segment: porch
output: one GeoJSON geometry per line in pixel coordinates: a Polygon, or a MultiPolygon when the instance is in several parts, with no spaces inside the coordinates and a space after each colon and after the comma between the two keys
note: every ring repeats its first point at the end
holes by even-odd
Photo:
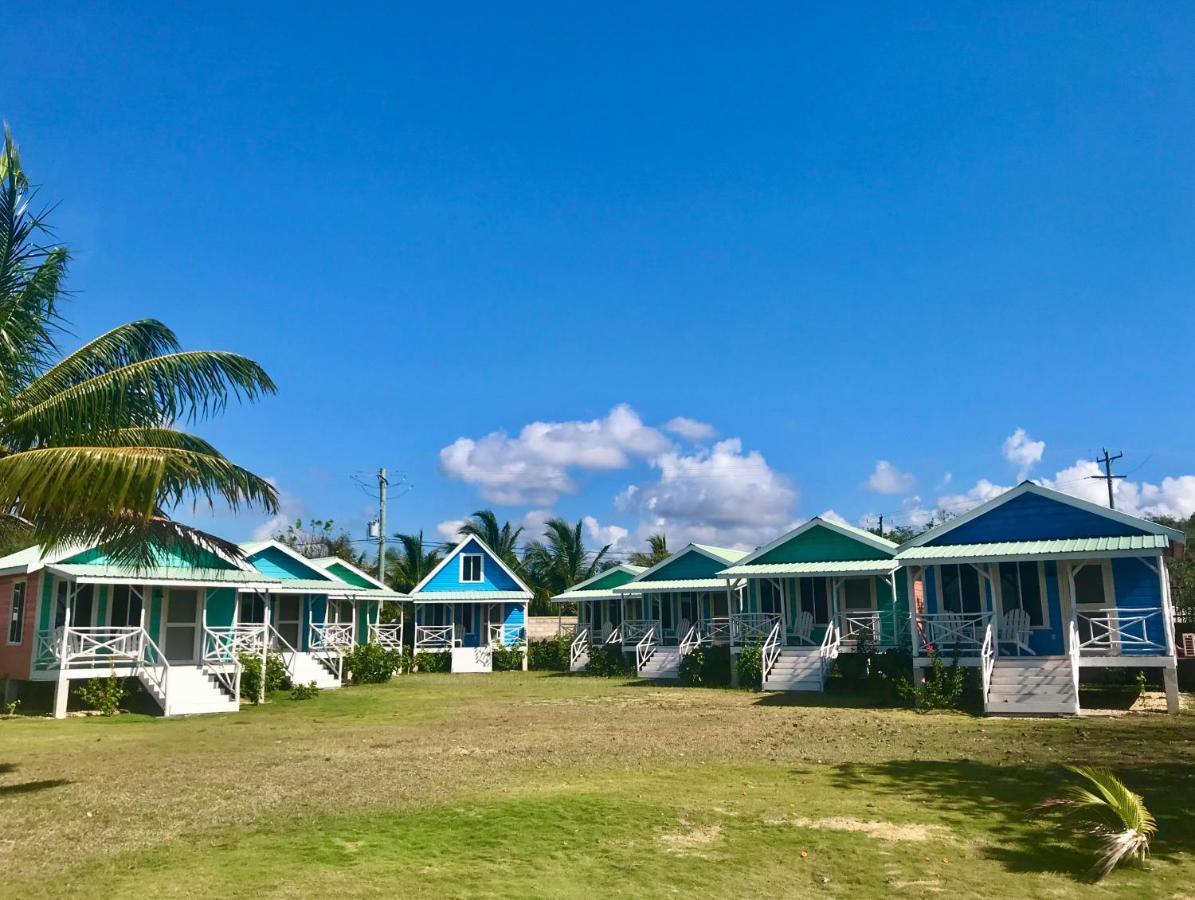
{"type": "Polygon", "coordinates": [[[414,652],[448,653],[452,654],[452,672],[491,672],[493,667],[493,651],[498,648],[523,651],[523,669],[527,668],[526,602],[472,602],[451,601],[447,602],[416,602],[414,616],[414,652]]]}

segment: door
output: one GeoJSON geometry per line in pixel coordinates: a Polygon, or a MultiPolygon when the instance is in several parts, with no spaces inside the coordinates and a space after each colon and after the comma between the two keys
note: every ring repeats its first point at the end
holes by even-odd
{"type": "Polygon", "coordinates": [[[302,598],[297,595],[281,595],[274,598],[273,605],[273,624],[279,636],[294,649],[299,649],[301,622],[302,598]]]}
{"type": "Polygon", "coordinates": [[[186,588],[171,588],[165,594],[162,627],[162,650],[170,663],[194,663],[199,657],[199,625],[200,599],[198,590],[186,588]]]}

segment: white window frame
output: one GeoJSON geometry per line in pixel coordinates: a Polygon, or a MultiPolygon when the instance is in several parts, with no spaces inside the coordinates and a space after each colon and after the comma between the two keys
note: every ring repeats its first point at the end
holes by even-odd
{"type": "Polygon", "coordinates": [[[980,608],[978,613],[970,613],[964,610],[959,610],[958,615],[976,615],[992,612],[991,602],[995,599],[989,595],[987,581],[979,571],[968,562],[961,563],[944,563],[935,565],[934,569],[936,585],[937,603],[940,613],[953,612],[946,609],[944,586],[942,575],[944,568],[951,565],[959,569],[959,593],[960,605],[963,605],[962,575],[963,569],[969,569],[974,573],[977,585],[980,608]]]}
{"type": "Polygon", "coordinates": [[[462,553],[459,558],[459,582],[463,584],[478,584],[484,582],[484,554],[480,553],[462,553]],[[469,579],[465,577],[465,563],[466,559],[474,559],[478,559],[478,577],[474,579],[469,579]]]}
{"type": "MultiPolygon", "coordinates": [[[[1042,625],[1031,625],[1032,630],[1046,631],[1052,629],[1048,593],[1045,578],[1044,561],[1039,560],[1034,563],[1037,567],[1039,592],[1042,611],[1042,625]]],[[[999,572],[999,562],[996,567],[995,577],[998,608],[1002,615],[1005,611],[1005,607],[1003,595],[1003,580],[999,572]]],[[[1007,563],[1017,567],[1017,582],[1018,598],[1023,603],[1017,608],[1024,609],[1023,600],[1024,592],[1021,584],[1020,565],[1026,562],[1035,562],[1032,560],[1021,560],[1007,563]]]]}
{"type": "Polygon", "coordinates": [[[145,591],[141,586],[131,585],[112,585],[106,595],[105,624],[106,627],[117,627],[112,625],[112,615],[115,603],[115,592],[118,587],[126,587],[129,592],[130,599],[135,595],[141,603],[143,614],[148,612],[145,591]]]}
{"type": "MultiPolygon", "coordinates": [[[[1076,572],[1089,566],[1098,565],[1102,568],[1102,580],[1104,595],[1103,608],[1112,609],[1117,608],[1112,559],[1096,559],[1078,560],[1070,564],[1070,572],[1067,578],[1068,588],[1073,579],[1076,572]]],[[[1077,597],[1072,595],[1070,599],[1071,606],[1093,606],[1090,602],[1081,604],[1077,597]]]]}
{"type": "Polygon", "coordinates": [[[21,580],[13,583],[10,595],[10,613],[8,627],[7,644],[15,646],[22,644],[27,612],[27,580],[21,580]],[[18,620],[14,615],[16,608],[16,593],[19,586],[21,590],[20,616],[18,620]],[[17,634],[17,640],[12,640],[12,628],[19,620],[19,627],[17,634]]]}
{"type": "Polygon", "coordinates": [[[874,612],[878,611],[877,579],[872,576],[850,576],[843,578],[841,583],[842,613],[848,615],[854,612],[874,612]],[[846,603],[846,587],[849,582],[858,582],[865,580],[868,584],[870,606],[868,608],[848,607],[846,603]]]}

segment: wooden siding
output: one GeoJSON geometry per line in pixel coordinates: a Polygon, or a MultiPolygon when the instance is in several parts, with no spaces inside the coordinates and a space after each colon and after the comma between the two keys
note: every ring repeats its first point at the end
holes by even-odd
{"type": "Polygon", "coordinates": [[[326,570],[346,583],[357,587],[371,589],[376,587],[367,580],[347,567],[333,562],[326,570]]]}
{"type": "Polygon", "coordinates": [[[1068,538],[1106,537],[1139,535],[1147,532],[1110,518],[1032,493],[1025,493],[1004,504],[929,541],[929,546],[1025,540],[1042,540],[1068,538]]]}
{"type": "Polygon", "coordinates": [[[310,579],[318,580],[325,579],[331,581],[327,573],[315,566],[302,563],[274,547],[268,547],[250,556],[249,560],[256,569],[266,576],[283,580],[310,579]]]}
{"type": "Polygon", "coordinates": [[[691,550],[675,557],[659,569],[641,580],[648,581],[696,579],[714,578],[721,571],[727,568],[731,563],[709,557],[696,550],[691,550]]]}
{"type": "Polygon", "coordinates": [[[893,557],[893,552],[884,550],[819,525],[797,535],[750,562],[754,565],[784,563],[887,559],[893,557]]]}
{"type": "Polygon", "coordinates": [[[449,591],[523,591],[523,587],[514,581],[503,569],[499,563],[481,544],[471,540],[455,551],[433,579],[421,589],[421,593],[429,593],[449,591]],[[481,554],[485,557],[481,582],[461,582],[460,577],[460,567],[459,556],[463,554],[481,554]]]}
{"type": "Polygon", "coordinates": [[[39,589],[44,577],[44,571],[30,575],[18,574],[0,577],[0,622],[2,626],[0,633],[0,677],[27,680],[30,676],[40,614],[39,589]],[[11,621],[13,584],[21,581],[26,581],[24,621],[19,644],[8,644],[9,626],[11,621]]]}

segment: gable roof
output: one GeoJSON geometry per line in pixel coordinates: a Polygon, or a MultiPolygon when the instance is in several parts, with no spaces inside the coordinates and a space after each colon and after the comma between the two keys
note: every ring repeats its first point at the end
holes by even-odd
{"type": "Polygon", "coordinates": [[[422,592],[424,587],[430,583],[441,570],[458,557],[463,548],[470,543],[476,543],[489,558],[498,564],[501,569],[505,572],[520,589],[518,592],[497,591],[427,592],[428,594],[435,593],[438,599],[449,599],[449,594],[465,594],[481,596],[460,597],[463,599],[524,599],[530,599],[532,595],[530,588],[518,576],[480,537],[469,535],[458,542],[453,548],[410,592],[409,596],[413,597],[422,592]],[[508,594],[515,595],[507,598],[508,594]]]}
{"type": "Polygon", "coordinates": [[[613,586],[609,589],[588,587],[619,573],[629,575],[632,582],[635,577],[645,571],[645,567],[623,563],[601,571],[555,596],[550,599],[556,602],[567,602],[579,600],[592,600],[612,598],[619,596],[613,593],[613,586]]]}
{"type": "Polygon", "coordinates": [[[820,516],[815,516],[804,523],[777,538],[768,544],[758,548],[737,562],[736,566],[745,566],[801,535],[817,527],[822,527],[891,554],[895,555],[899,545],[865,530],[846,524],[825,519],[820,516]]]}
{"type": "Polygon", "coordinates": [[[738,562],[746,555],[746,551],[741,551],[694,543],[690,543],[685,547],[643,571],[634,580],[641,581],[647,579],[653,574],[692,552],[697,552],[710,559],[728,565],[738,562]]]}
{"type": "Polygon", "coordinates": [[[312,579],[304,579],[302,580],[327,581],[338,584],[339,579],[324,571],[313,559],[306,557],[284,544],[274,539],[252,541],[238,544],[247,559],[270,549],[276,550],[299,564],[312,573],[312,579]]]}
{"type": "Polygon", "coordinates": [[[709,545],[690,543],[685,547],[642,572],[629,583],[611,589],[619,595],[632,593],[670,591],[683,591],[725,589],[726,579],[713,576],[701,578],[663,579],[651,580],[652,575],[666,568],[686,556],[695,553],[723,566],[732,565],[746,556],[747,552],[709,545]]]}
{"type": "Polygon", "coordinates": [[[392,590],[374,576],[363,570],[359,567],[339,557],[332,556],[311,559],[311,561],[335,577],[332,567],[338,565],[343,567],[369,583],[369,584],[379,589],[388,591],[392,590]]]}
{"type": "Polygon", "coordinates": [[[1185,535],[1181,532],[1163,525],[1096,504],[1029,481],[1025,481],[1006,492],[921,534],[902,545],[900,549],[902,557],[905,550],[925,545],[1009,502],[1027,494],[1034,495],[1072,507],[1094,515],[1103,517],[1122,526],[1128,526],[1150,534],[1166,536],[1170,540],[1185,544],[1185,535]]]}

